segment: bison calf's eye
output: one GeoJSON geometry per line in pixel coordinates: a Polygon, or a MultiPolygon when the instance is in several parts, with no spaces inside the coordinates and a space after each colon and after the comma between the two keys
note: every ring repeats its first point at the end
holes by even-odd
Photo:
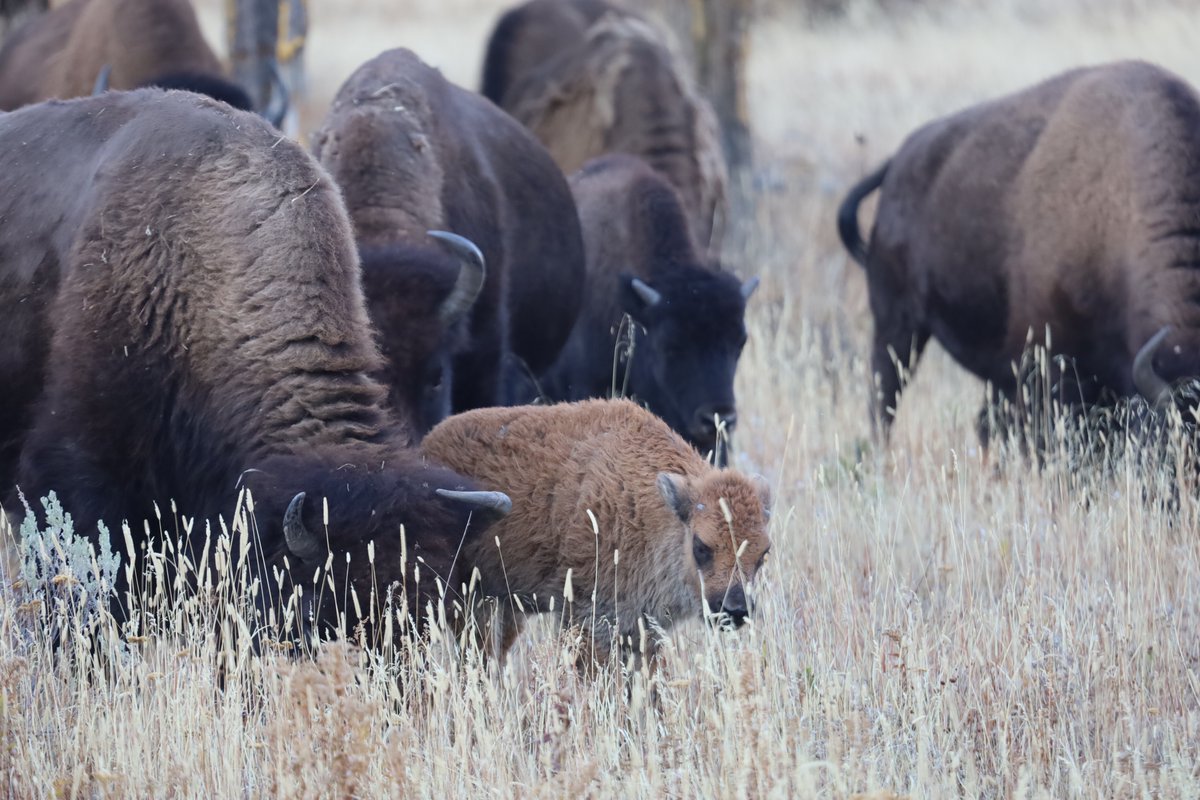
{"type": "Polygon", "coordinates": [[[713,549],[696,536],[693,536],[693,551],[694,559],[698,567],[705,568],[712,562],[713,556],[713,549]]]}

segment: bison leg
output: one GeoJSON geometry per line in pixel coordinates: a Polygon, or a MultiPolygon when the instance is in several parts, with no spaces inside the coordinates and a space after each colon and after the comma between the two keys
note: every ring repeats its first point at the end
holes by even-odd
{"type": "Polygon", "coordinates": [[[899,397],[905,385],[914,372],[930,334],[918,326],[905,324],[883,325],[877,320],[873,354],[873,372],[877,382],[875,401],[872,417],[873,427],[877,440],[886,441],[897,410],[899,397]]]}

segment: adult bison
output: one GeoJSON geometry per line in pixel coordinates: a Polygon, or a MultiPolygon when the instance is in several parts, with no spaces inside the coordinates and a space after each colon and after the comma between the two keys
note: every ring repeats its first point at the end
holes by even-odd
{"type": "Polygon", "coordinates": [[[561,356],[544,381],[544,389],[553,399],[570,400],[608,396],[623,389],[646,405],[701,451],[717,451],[718,463],[725,457],[718,449],[718,428],[731,432],[737,421],[733,378],[747,336],[744,321],[746,303],[758,284],[757,277],[743,283],[699,252],[692,239],[683,206],[674,188],[639,158],[617,155],[594,159],[569,179],[583,229],[587,260],[585,306],[561,356]],[[634,333],[632,347],[617,340],[630,335],[620,327],[626,313],[646,333],[643,338],[634,333]],[[620,369],[613,370],[619,352],[624,359],[620,369]]]}
{"type": "MultiPolygon", "coordinates": [[[[244,89],[227,78],[222,65],[205,40],[189,0],[72,0],[30,20],[0,48],[0,109],[12,109],[49,99],[85,96],[103,88],[126,89],[148,86],[196,91],[248,111],[253,107],[244,89]]],[[[286,99],[281,93],[265,115],[277,126],[286,110],[286,99]]]]}
{"type": "MultiPolygon", "coordinates": [[[[341,186],[363,256],[364,281],[373,318],[382,331],[383,354],[391,361],[428,364],[429,381],[451,386],[454,410],[496,405],[502,400],[502,367],[513,355],[537,375],[552,364],[568,336],[582,302],[584,257],[578,219],[566,180],[543,149],[526,130],[486,100],[451,83],[408,50],[396,49],[381,54],[360,67],[339,90],[325,123],[313,138],[313,152],[341,186]],[[404,319],[413,312],[404,287],[431,274],[441,274],[443,287],[462,283],[454,308],[431,322],[422,341],[390,334],[391,319],[404,319]],[[482,255],[462,269],[429,243],[426,232],[431,229],[454,231],[477,245],[482,255]],[[472,302],[466,334],[455,332],[456,321],[472,302]],[[454,353],[454,340],[461,342],[451,368],[444,354],[454,353]]],[[[441,417],[427,414],[420,427],[430,427],[441,417]]]]}
{"type": "Polygon", "coordinates": [[[1200,374],[1200,114],[1200,96],[1179,77],[1145,62],[1123,62],[1071,71],[1028,89],[930,123],[912,134],[888,162],[852,189],[838,212],[839,231],[849,252],[866,270],[875,325],[873,367],[880,381],[875,416],[884,433],[891,423],[901,389],[901,368],[912,369],[931,335],[961,364],[991,385],[999,395],[1017,400],[1019,364],[1030,337],[1050,348],[1052,376],[1060,401],[1075,405],[1107,404],[1142,391],[1157,399],[1164,383],[1200,374]],[[881,194],[869,247],[859,236],[856,214],[860,201],[878,188],[881,194]]]}
{"type": "Polygon", "coordinates": [[[716,117],[711,107],[685,76],[685,69],[667,48],[660,30],[619,6],[588,0],[565,4],[534,0],[504,16],[489,41],[483,84],[494,98],[541,141],[565,173],[573,172],[593,157],[615,152],[642,157],[678,189],[697,242],[712,254],[719,252],[724,222],[728,213],[727,174],[716,117]]]}
{"type": "Polygon", "coordinates": [[[681,620],[718,612],[740,627],[753,609],[748,594],[771,543],[768,536],[770,493],[764,480],[711,466],[655,416],[629,401],[594,400],[570,404],[483,409],[452,417],[435,428],[421,444],[423,452],[476,478],[483,485],[503,485],[514,493],[514,513],[463,548],[467,567],[480,573],[476,599],[497,611],[496,625],[478,618],[485,652],[502,657],[524,625],[524,614],[559,610],[561,621],[582,627],[598,661],[607,660],[613,640],[651,656],[657,648],[651,625],[665,629],[681,620]],[[562,602],[566,585],[573,587],[574,603],[562,602]]]}
{"type": "MultiPolygon", "coordinates": [[[[298,579],[309,579],[333,551],[340,591],[347,580],[365,600],[404,576],[410,610],[437,598],[435,575],[452,589],[460,584],[454,560],[460,544],[509,503],[503,495],[474,492],[469,479],[424,462],[410,448],[410,436],[385,409],[385,390],[369,376],[381,362],[364,305],[352,232],[336,187],[316,162],[260,119],[193,94],[144,90],[34,106],[0,117],[0,384],[0,484],[9,492],[15,481],[28,498],[56,491],[78,530],[97,536],[97,522],[116,532],[124,519],[137,537],[157,507],[200,519],[232,514],[240,481],[254,490],[258,551],[249,561],[269,591],[286,557],[298,579]],[[424,579],[417,585],[400,556],[421,557],[424,579]]],[[[118,532],[115,550],[126,551],[118,532]]],[[[203,523],[190,535],[203,538],[203,523]]]]}

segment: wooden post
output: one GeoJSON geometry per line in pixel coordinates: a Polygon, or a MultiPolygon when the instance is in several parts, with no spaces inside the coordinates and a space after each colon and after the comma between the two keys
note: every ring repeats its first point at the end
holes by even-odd
{"type": "Polygon", "coordinates": [[[273,82],[272,68],[275,63],[279,24],[279,0],[226,0],[227,21],[226,30],[233,77],[247,90],[256,108],[264,109],[270,101],[273,82]]]}
{"type": "Polygon", "coordinates": [[[21,25],[29,18],[48,9],[49,5],[48,0],[0,0],[0,43],[1,45],[10,33],[21,25]]]}

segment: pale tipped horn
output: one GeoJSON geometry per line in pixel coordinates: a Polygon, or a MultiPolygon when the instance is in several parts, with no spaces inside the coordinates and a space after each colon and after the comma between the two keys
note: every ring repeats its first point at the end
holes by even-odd
{"type": "Polygon", "coordinates": [[[462,318],[470,311],[483,288],[486,278],[486,268],[484,256],[480,250],[473,242],[459,235],[443,231],[432,230],[427,232],[430,237],[438,241],[448,252],[459,260],[460,268],[454,287],[438,309],[439,317],[444,324],[450,325],[462,318]]]}
{"type": "Polygon", "coordinates": [[[634,291],[642,301],[646,307],[653,307],[662,302],[662,294],[638,278],[633,278],[631,282],[631,286],[634,291]]]}
{"type": "Polygon", "coordinates": [[[112,64],[103,65],[98,74],[93,88],[92,95],[96,96],[108,91],[109,87],[112,68],[112,64]]]}
{"type": "Polygon", "coordinates": [[[1135,387],[1144,398],[1156,407],[1161,405],[1171,398],[1171,386],[1154,370],[1153,357],[1158,347],[1171,330],[1170,325],[1161,329],[1140,348],[1133,361],[1132,377],[1135,387]]]}
{"type": "Polygon", "coordinates": [[[512,509],[512,502],[508,495],[502,492],[490,491],[464,491],[439,488],[435,491],[437,495],[474,507],[497,512],[502,515],[507,515],[512,509]]]}
{"type": "Polygon", "coordinates": [[[323,558],[327,552],[324,542],[317,536],[307,529],[302,519],[303,509],[306,493],[300,492],[292,499],[284,514],[283,525],[285,540],[288,551],[304,562],[315,562],[323,558]]]}
{"type": "Polygon", "coordinates": [[[741,293],[744,300],[748,300],[754,293],[760,284],[760,278],[756,276],[745,281],[741,286],[741,293]]]}

